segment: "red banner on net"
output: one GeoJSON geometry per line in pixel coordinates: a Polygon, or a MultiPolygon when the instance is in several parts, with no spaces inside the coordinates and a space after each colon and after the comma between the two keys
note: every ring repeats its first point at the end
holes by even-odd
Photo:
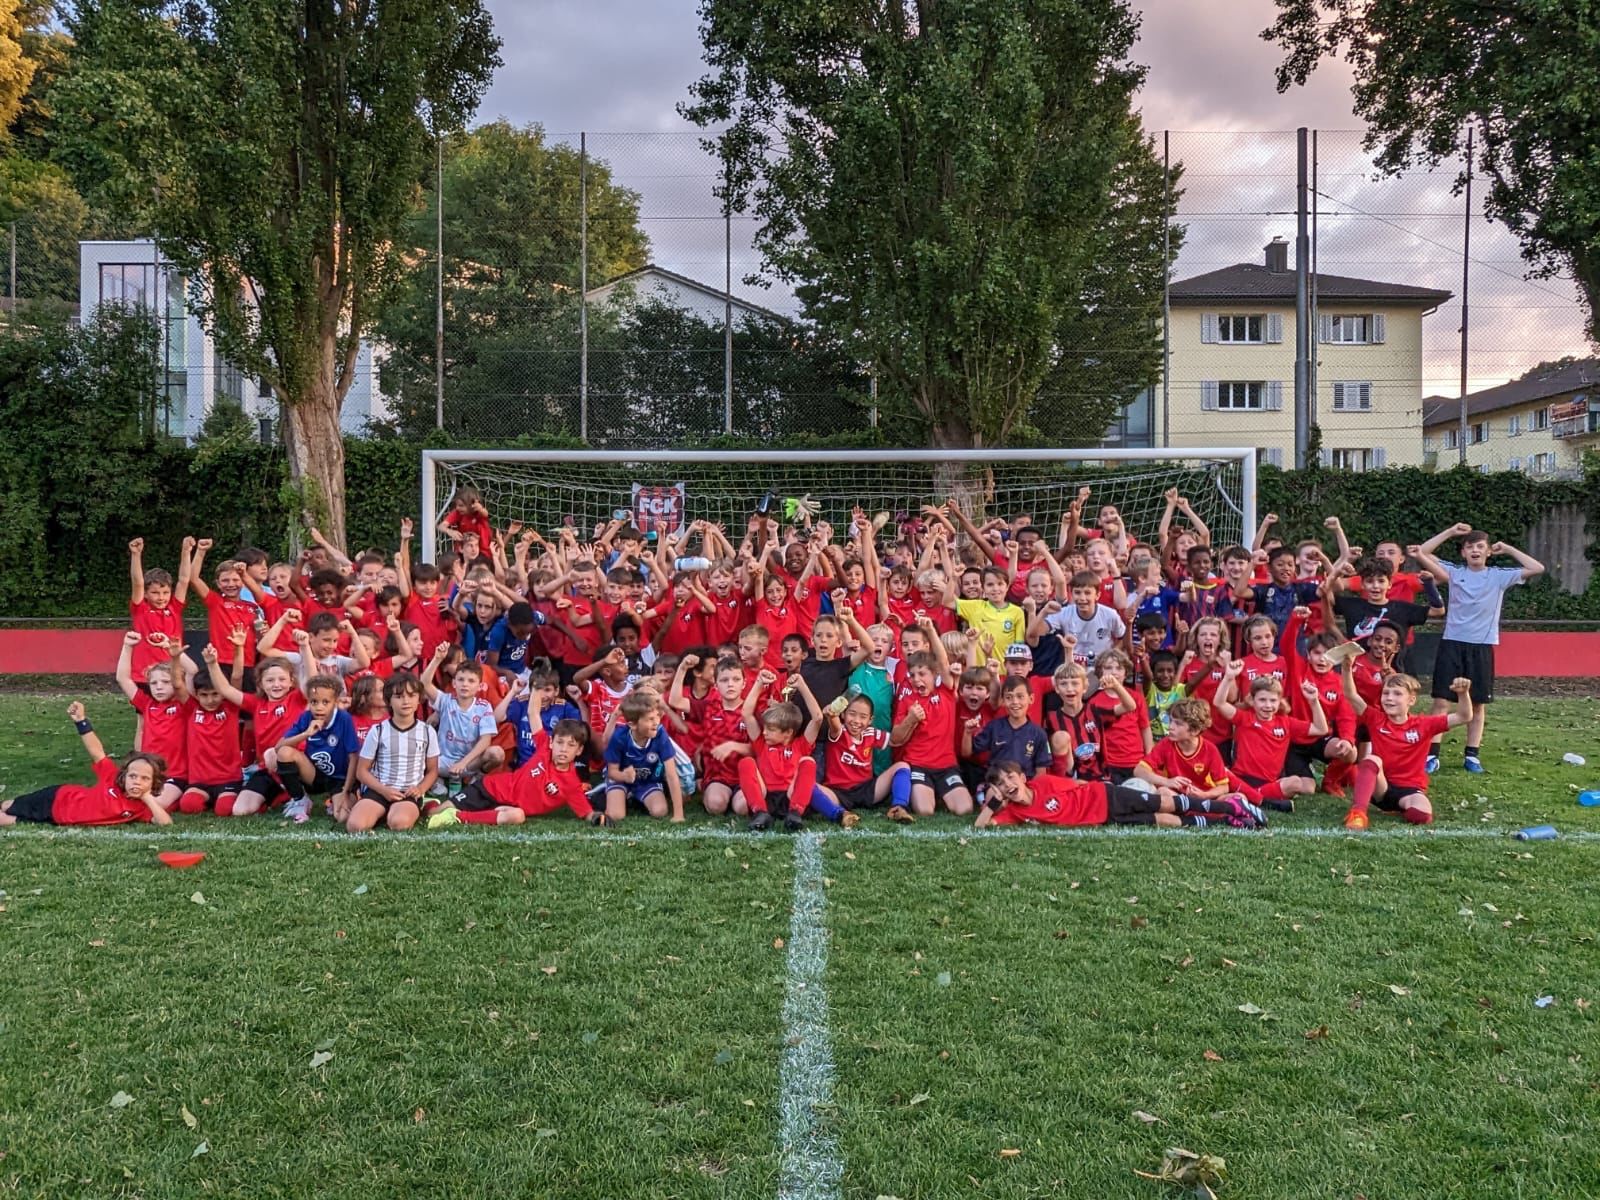
{"type": "Polygon", "coordinates": [[[685,487],[683,483],[666,486],[648,486],[635,483],[632,488],[633,524],[644,533],[655,532],[659,538],[678,532],[684,523],[685,487]]]}

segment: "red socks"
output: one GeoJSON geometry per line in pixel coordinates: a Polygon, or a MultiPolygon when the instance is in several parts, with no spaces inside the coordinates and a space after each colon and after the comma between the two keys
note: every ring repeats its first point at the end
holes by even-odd
{"type": "Polygon", "coordinates": [[[817,770],[815,759],[809,756],[800,759],[790,788],[789,813],[795,816],[804,815],[811,800],[815,786],[817,770]]]}
{"type": "Polygon", "coordinates": [[[740,788],[751,812],[767,812],[766,789],[753,758],[740,758],[738,772],[740,788]]]}
{"type": "Polygon", "coordinates": [[[1431,811],[1416,807],[1407,807],[1402,809],[1402,814],[1407,822],[1420,825],[1431,823],[1433,818],[1431,811]]]}
{"type": "Polygon", "coordinates": [[[1354,784],[1351,811],[1365,813],[1369,808],[1376,786],[1380,771],[1377,763],[1369,759],[1364,759],[1356,764],[1354,771],[1354,784]]]}

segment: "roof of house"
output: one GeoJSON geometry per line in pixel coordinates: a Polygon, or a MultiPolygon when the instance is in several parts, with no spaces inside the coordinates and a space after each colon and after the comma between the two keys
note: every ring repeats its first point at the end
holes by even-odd
{"type": "MultiPolygon", "coordinates": [[[[1469,418],[1559,396],[1585,388],[1600,388],[1600,358],[1586,358],[1541,364],[1508,383],[1467,394],[1467,411],[1469,418]]],[[[1459,397],[1430,396],[1423,400],[1423,423],[1425,427],[1459,420],[1459,397]]]]}
{"type": "MultiPolygon", "coordinates": [[[[1296,291],[1296,277],[1293,270],[1275,271],[1260,263],[1240,263],[1171,283],[1169,290],[1170,301],[1175,304],[1269,300],[1293,303],[1296,291]]],[[[1318,273],[1315,277],[1318,302],[1367,302],[1404,305],[1436,306],[1451,298],[1452,292],[1387,282],[1318,273]]]]}
{"type": "MultiPolygon", "coordinates": [[[[648,262],[643,267],[627,272],[591,289],[587,294],[589,300],[601,299],[617,287],[641,282],[652,277],[661,279],[687,289],[698,292],[712,300],[723,301],[726,295],[722,288],[689,277],[648,262]]],[[[786,322],[792,319],[771,309],[751,303],[734,296],[731,301],[735,309],[786,322]]]]}

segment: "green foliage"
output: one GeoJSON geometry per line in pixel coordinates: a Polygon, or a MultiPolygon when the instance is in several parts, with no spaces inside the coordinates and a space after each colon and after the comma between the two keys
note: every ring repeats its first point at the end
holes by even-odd
{"type": "Polygon", "coordinates": [[[697,83],[685,114],[700,125],[723,127],[715,139],[729,171],[731,205],[753,206],[761,222],[757,242],[774,274],[795,284],[806,313],[875,371],[884,414],[913,438],[937,446],[1001,445],[1030,422],[1079,441],[1095,436],[1129,395],[1155,377],[1164,179],[1130,105],[1144,72],[1127,62],[1138,24],[1124,0],[946,0],[936,5],[896,0],[842,17],[833,0],[702,0],[703,36],[711,73],[697,83]],[[1068,402],[1031,417],[1041,388],[1068,402]]]}
{"type": "Polygon", "coordinates": [[[479,0],[393,0],[382,5],[282,4],[275,0],[213,0],[209,3],[104,0],[77,5],[69,27],[79,46],[78,66],[54,87],[56,155],[98,202],[152,230],[165,255],[198,284],[195,303],[225,358],[271,384],[289,408],[284,425],[294,475],[314,479],[329,508],[328,536],[343,538],[344,484],[337,414],[352,380],[358,339],[369,330],[402,263],[405,247],[398,237],[431,166],[436,135],[462,126],[488,84],[500,46],[479,0]]]}
{"type": "Polygon", "coordinates": [[[93,234],[88,207],[59,166],[16,156],[0,157],[0,225],[17,224],[18,297],[28,300],[49,300],[75,305],[79,298],[79,241],[93,234]]]}
{"type": "Polygon", "coordinates": [[[1526,0],[1514,5],[1483,4],[1475,0],[1278,0],[1279,18],[1262,36],[1280,43],[1287,55],[1278,72],[1279,91],[1305,81],[1323,57],[1342,57],[1353,66],[1356,110],[1367,122],[1367,146],[1377,149],[1380,168],[1396,173],[1417,160],[1431,164],[1463,155],[1467,129],[1476,129],[1479,170],[1490,180],[1485,210],[1518,234],[1524,256],[1539,277],[1571,276],[1579,283],[1588,306],[1590,336],[1600,338],[1600,158],[1594,151],[1600,135],[1600,107],[1594,100],[1600,85],[1600,23],[1593,0],[1526,0]]]}

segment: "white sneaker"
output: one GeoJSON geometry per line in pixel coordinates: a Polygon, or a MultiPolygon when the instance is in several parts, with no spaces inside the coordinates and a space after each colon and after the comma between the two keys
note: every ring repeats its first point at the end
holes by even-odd
{"type": "Polygon", "coordinates": [[[308,796],[297,799],[291,799],[285,806],[283,813],[284,818],[296,824],[302,824],[308,821],[310,814],[310,800],[308,796]]]}

